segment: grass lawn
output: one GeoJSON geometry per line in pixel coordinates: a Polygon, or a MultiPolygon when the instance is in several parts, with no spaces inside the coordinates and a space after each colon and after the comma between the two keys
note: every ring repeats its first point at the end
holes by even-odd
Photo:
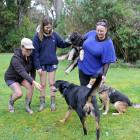
{"type": "MultiPolygon", "coordinates": [[[[16,113],[9,113],[7,107],[8,101],[11,91],[6,85],[3,79],[4,74],[10,62],[11,54],[0,54],[0,67],[1,65],[0,74],[0,133],[0,140],[95,140],[95,122],[90,115],[87,119],[88,136],[83,136],[83,132],[78,116],[74,111],[68,122],[67,121],[65,125],[58,122],[64,115],[67,109],[66,103],[58,91],[56,96],[57,112],[50,112],[50,100],[48,87],[47,86],[46,109],[42,112],[38,112],[39,100],[39,91],[35,90],[33,99],[32,104],[32,108],[34,111],[34,115],[28,115],[25,111],[24,105],[25,95],[25,91],[23,88],[24,96],[15,103],[15,107],[16,113]]],[[[101,140],[140,140],[140,109],[135,109],[131,107],[128,110],[124,115],[116,116],[112,116],[112,112],[115,112],[112,105],[109,114],[105,116],[101,115],[101,120],[100,124],[101,130],[101,140]]],[[[107,77],[107,83],[126,94],[134,103],[140,103],[140,69],[116,68],[110,68],[107,77]]],[[[79,84],[77,68],[69,75],[65,75],[64,72],[67,63],[63,61],[59,63],[59,68],[57,71],[57,75],[56,79],[60,79],[67,80],[76,84],[79,84]]]]}

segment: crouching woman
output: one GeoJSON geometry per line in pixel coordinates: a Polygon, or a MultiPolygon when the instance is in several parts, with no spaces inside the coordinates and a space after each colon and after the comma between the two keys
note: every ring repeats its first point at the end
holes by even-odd
{"type": "Polygon", "coordinates": [[[27,89],[27,93],[25,102],[26,106],[25,104],[26,111],[30,114],[34,113],[30,107],[31,102],[33,93],[33,89],[34,85],[37,89],[41,90],[41,85],[34,80],[35,78],[35,69],[33,65],[31,53],[32,53],[32,49],[34,49],[34,47],[31,40],[27,38],[23,38],[21,41],[21,47],[16,49],[13,56],[12,56],[10,64],[6,72],[5,73],[5,81],[8,86],[12,89],[13,93],[10,97],[9,102],[9,112],[14,112],[14,102],[18,99],[22,97],[22,93],[21,86],[25,87],[27,89]]]}

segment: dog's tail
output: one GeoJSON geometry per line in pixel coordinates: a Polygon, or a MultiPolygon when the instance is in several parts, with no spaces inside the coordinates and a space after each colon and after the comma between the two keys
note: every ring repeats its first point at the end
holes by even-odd
{"type": "Polygon", "coordinates": [[[90,101],[92,100],[92,97],[96,95],[96,92],[102,80],[102,75],[100,74],[96,79],[95,83],[93,84],[87,96],[87,100],[90,101]]]}
{"type": "Polygon", "coordinates": [[[140,108],[140,104],[133,104],[132,102],[132,107],[135,108],[140,108]]]}

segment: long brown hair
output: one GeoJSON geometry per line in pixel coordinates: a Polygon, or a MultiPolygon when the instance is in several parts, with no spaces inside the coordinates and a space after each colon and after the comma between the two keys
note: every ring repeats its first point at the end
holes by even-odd
{"type": "Polygon", "coordinates": [[[39,33],[38,33],[40,41],[44,40],[43,39],[44,30],[44,26],[48,25],[49,24],[53,25],[53,21],[51,17],[46,16],[42,19],[41,23],[39,33]]]}

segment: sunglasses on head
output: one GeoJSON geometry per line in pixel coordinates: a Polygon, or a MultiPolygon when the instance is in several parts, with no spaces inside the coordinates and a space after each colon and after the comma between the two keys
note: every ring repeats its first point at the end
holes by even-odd
{"type": "Polygon", "coordinates": [[[107,23],[106,23],[102,21],[101,22],[97,22],[96,26],[102,25],[101,26],[107,27],[107,23]]]}

